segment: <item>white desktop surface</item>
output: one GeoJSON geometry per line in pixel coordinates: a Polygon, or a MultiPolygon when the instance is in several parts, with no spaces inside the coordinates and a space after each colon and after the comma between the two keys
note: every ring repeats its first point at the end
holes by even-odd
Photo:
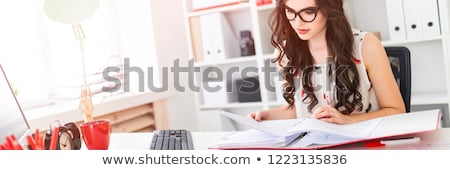
{"type": "MultiPolygon", "coordinates": [[[[109,149],[112,150],[122,149],[131,150],[149,150],[153,135],[153,133],[112,133],[111,136],[109,149]]],[[[222,137],[231,132],[191,132],[192,137],[195,150],[204,150],[216,143],[218,143],[221,141],[222,137]]]]}
{"type": "MultiPolygon", "coordinates": [[[[420,137],[420,142],[415,143],[411,144],[407,144],[391,146],[375,147],[365,147],[363,143],[359,143],[330,148],[328,149],[397,149],[401,150],[406,149],[424,149],[428,150],[437,149],[450,149],[450,128],[441,128],[436,131],[423,133],[414,136],[420,137]]],[[[111,133],[109,150],[149,150],[150,144],[152,139],[153,133],[111,133]]],[[[191,132],[195,150],[205,150],[217,143],[221,141],[222,137],[232,132],[191,132]]]]}

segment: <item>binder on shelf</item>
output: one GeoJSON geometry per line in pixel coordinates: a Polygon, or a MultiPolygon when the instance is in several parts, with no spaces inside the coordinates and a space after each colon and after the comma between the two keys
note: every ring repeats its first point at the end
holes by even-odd
{"type": "Polygon", "coordinates": [[[259,79],[256,75],[256,77],[251,77],[243,78],[235,80],[235,86],[236,84],[235,90],[237,93],[238,102],[261,102],[261,97],[259,79]]]}
{"type": "Polygon", "coordinates": [[[267,5],[268,4],[272,4],[272,0],[256,0],[257,7],[258,6],[267,5]]]}
{"type": "Polygon", "coordinates": [[[272,4],[274,2],[271,0],[263,0],[263,5],[272,4]]]}
{"type": "Polygon", "coordinates": [[[200,27],[200,19],[197,17],[190,17],[189,20],[191,36],[191,41],[193,50],[194,60],[196,62],[202,62],[203,60],[203,53],[201,43],[202,43],[200,27]]]}
{"type": "Polygon", "coordinates": [[[404,19],[403,6],[403,0],[386,0],[386,6],[388,21],[389,32],[390,36],[390,40],[404,40],[407,38],[406,35],[406,27],[404,19]]]}
{"type": "Polygon", "coordinates": [[[264,5],[264,0],[256,0],[257,7],[258,6],[264,5]]]}
{"type": "Polygon", "coordinates": [[[407,39],[418,39],[423,38],[423,34],[422,13],[422,0],[403,0],[403,4],[404,10],[406,29],[407,39]]]}
{"type": "Polygon", "coordinates": [[[213,61],[224,60],[232,57],[239,56],[239,48],[237,36],[234,34],[230,25],[225,18],[224,14],[220,13],[211,14],[200,16],[200,24],[203,50],[204,62],[213,61]]]}
{"type": "Polygon", "coordinates": [[[215,36],[214,41],[214,48],[215,48],[213,52],[217,60],[218,59],[225,59],[227,58],[236,57],[240,55],[239,41],[232,28],[225,17],[225,15],[221,13],[217,13],[212,15],[215,22],[215,26],[217,26],[218,27],[213,30],[213,35],[215,36]]]}
{"type": "Polygon", "coordinates": [[[424,37],[436,36],[441,34],[439,17],[437,0],[430,0],[432,1],[426,0],[422,0],[422,5],[421,3],[422,11],[422,24],[424,37]]]}
{"type": "Polygon", "coordinates": [[[212,51],[213,49],[213,36],[212,34],[213,30],[212,26],[209,25],[209,23],[214,22],[211,16],[209,15],[203,15],[205,16],[200,16],[200,24],[201,38],[201,42],[203,54],[203,58],[205,62],[214,60],[214,56],[212,51]]]}

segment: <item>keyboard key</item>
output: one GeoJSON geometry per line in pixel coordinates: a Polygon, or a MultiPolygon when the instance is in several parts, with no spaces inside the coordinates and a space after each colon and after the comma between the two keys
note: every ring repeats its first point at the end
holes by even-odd
{"type": "Polygon", "coordinates": [[[169,145],[168,143],[169,147],[168,150],[174,150],[175,148],[175,137],[173,136],[172,135],[169,139],[169,145]]]}
{"type": "Polygon", "coordinates": [[[181,139],[180,138],[176,138],[175,141],[175,150],[181,150],[181,139]]]}

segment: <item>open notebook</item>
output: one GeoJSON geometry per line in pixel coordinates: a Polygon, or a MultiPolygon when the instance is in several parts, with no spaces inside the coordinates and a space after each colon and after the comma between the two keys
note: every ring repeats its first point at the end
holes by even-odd
{"type": "Polygon", "coordinates": [[[307,118],[299,119],[276,120],[257,122],[252,119],[232,113],[221,111],[222,115],[247,126],[253,128],[245,131],[237,131],[223,137],[223,141],[209,148],[212,149],[317,149],[376,139],[413,134],[437,130],[440,119],[440,114],[439,110],[430,110],[428,111],[414,112],[383,117],[357,123],[345,125],[339,125],[325,122],[320,120],[307,118]]]}

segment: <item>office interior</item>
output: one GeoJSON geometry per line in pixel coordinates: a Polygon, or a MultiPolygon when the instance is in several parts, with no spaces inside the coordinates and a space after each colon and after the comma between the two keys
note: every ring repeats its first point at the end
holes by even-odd
{"type": "MultiPolygon", "coordinates": [[[[257,0],[239,1],[223,0],[224,5],[211,8],[195,7],[193,0],[140,0],[136,1],[114,0],[100,0],[98,8],[93,15],[79,23],[83,28],[85,36],[84,45],[85,64],[87,69],[89,83],[93,96],[94,119],[110,119],[113,133],[132,132],[150,132],[156,129],[187,129],[193,131],[218,131],[241,130],[248,128],[220,116],[217,112],[224,110],[243,115],[256,111],[279,106],[283,103],[278,89],[272,90],[261,88],[252,96],[224,92],[224,88],[213,92],[204,91],[205,77],[204,73],[210,68],[226,71],[232,69],[243,70],[250,67],[257,69],[248,71],[249,75],[240,75],[239,70],[222,82],[211,82],[209,86],[225,86],[234,85],[245,79],[250,80],[261,86],[266,82],[278,88],[277,72],[271,72],[270,77],[265,77],[261,68],[267,64],[274,68],[275,64],[269,62],[274,49],[270,42],[270,31],[267,17],[275,6],[275,0],[265,2],[257,0]],[[110,71],[108,77],[115,81],[103,81],[99,78],[108,66],[122,69],[127,66],[130,76],[126,85],[122,72],[110,71]],[[223,56],[205,56],[204,48],[223,43],[223,56]],[[254,49],[244,54],[239,50],[243,35],[251,36],[254,49]],[[106,92],[102,91],[102,87],[118,87],[113,85],[121,86],[106,92]],[[209,32],[201,30],[209,26],[214,28],[209,32]]],[[[47,16],[43,8],[44,0],[30,1],[18,0],[5,2],[0,7],[0,18],[3,22],[0,41],[6,52],[0,54],[2,64],[32,129],[46,130],[54,120],[79,123],[84,122],[79,107],[82,78],[81,54],[79,44],[73,33],[72,23],[59,23],[47,16]]],[[[377,34],[385,46],[405,46],[411,51],[411,111],[442,109],[441,127],[449,127],[450,75],[450,3],[445,0],[436,0],[434,11],[436,12],[435,24],[439,26],[436,34],[424,34],[414,37],[393,38],[390,28],[391,16],[397,15],[388,8],[390,1],[352,0],[344,0],[344,7],[353,27],[359,29],[377,34]]]]}

